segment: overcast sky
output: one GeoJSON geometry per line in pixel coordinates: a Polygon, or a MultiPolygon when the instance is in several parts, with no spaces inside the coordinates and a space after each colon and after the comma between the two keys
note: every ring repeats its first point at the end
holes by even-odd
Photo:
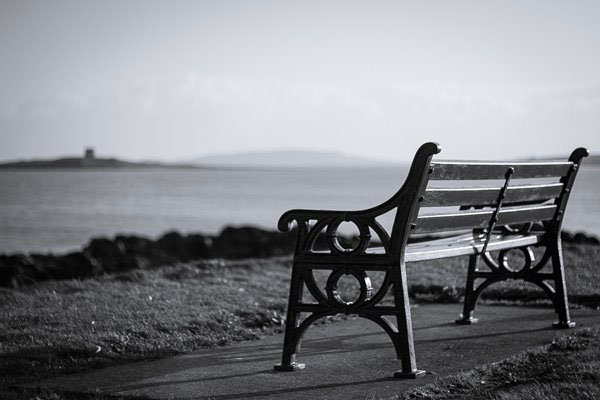
{"type": "Polygon", "coordinates": [[[422,142],[433,140],[442,144],[444,157],[493,158],[564,154],[581,145],[600,152],[600,1],[503,1],[237,1],[48,1],[0,0],[0,159],[47,157],[80,153],[84,146],[95,146],[97,153],[131,159],[182,160],[208,154],[277,149],[310,149],[335,151],[378,159],[407,161],[422,142]]]}

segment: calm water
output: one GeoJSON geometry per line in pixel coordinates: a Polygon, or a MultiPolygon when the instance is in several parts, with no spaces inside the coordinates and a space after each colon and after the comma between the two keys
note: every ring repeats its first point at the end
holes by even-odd
{"type": "MultiPolygon", "coordinates": [[[[226,225],[251,224],[275,230],[279,215],[291,208],[358,209],[378,204],[394,193],[404,180],[406,168],[363,168],[232,171],[159,169],[149,170],[120,170],[102,171],[86,170],[0,171],[0,253],[23,251],[62,251],[79,248],[92,236],[128,233],[156,236],[170,229],[216,233],[226,225]]],[[[573,230],[581,230],[600,235],[600,166],[584,166],[579,174],[568,208],[564,227],[573,230]]]]}

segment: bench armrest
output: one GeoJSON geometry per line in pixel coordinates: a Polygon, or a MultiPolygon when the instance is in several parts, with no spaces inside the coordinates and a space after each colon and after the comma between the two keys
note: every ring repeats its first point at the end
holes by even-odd
{"type": "Polygon", "coordinates": [[[331,252],[335,254],[357,254],[364,253],[369,246],[372,232],[374,232],[387,252],[390,250],[390,237],[387,231],[379,224],[371,210],[355,211],[318,210],[295,209],[286,212],[279,218],[278,229],[282,232],[288,232],[291,228],[292,222],[296,221],[298,229],[297,244],[296,248],[298,253],[311,254],[313,245],[320,234],[325,231],[327,244],[331,252]],[[348,249],[341,246],[337,238],[338,234],[337,230],[342,222],[352,222],[359,231],[359,243],[355,249],[348,249]],[[308,224],[311,220],[316,222],[313,224],[308,224]]]}
{"type": "Polygon", "coordinates": [[[281,216],[278,222],[278,229],[282,232],[288,232],[291,228],[292,221],[296,221],[298,225],[305,223],[311,220],[321,221],[325,219],[331,219],[347,221],[351,220],[355,221],[359,213],[351,211],[327,210],[292,209],[286,212],[281,216]]]}

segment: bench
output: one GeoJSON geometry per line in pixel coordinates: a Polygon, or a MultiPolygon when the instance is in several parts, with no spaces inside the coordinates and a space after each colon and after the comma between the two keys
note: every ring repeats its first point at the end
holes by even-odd
{"type": "Polygon", "coordinates": [[[574,327],[569,315],[561,245],[561,226],[569,195],[582,159],[589,154],[585,148],[577,148],[566,161],[490,162],[473,161],[445,161],[432,159],[442,150],[437,143],[425,143],[417,151],[404,184],[390,199],[375,207],[358,211],[291,210],[283,214],[278,223],[279,231],[286,232],[296,225],[297,237],[293,263],[283,350],[282,363],[274,368],[279,371],[291,371],[305,367],[295,360],[303,334],[310,325],[319,319],[336,314],[353,314],[373,321],[390,336],[402,369],[395,372],[394,377],[415,378],[424,374],[416,365],[405,263],[462,256],[469,256],[463,312],[456,322],[466,324],[477,322],[473,315],[477,299],[483,290],[494,283],[509,279],[520,279],[539,285],[551,300],[558,317],[555,328],[574,327]],[[338,281],[345,275],[352,275],[361,287],[354,301],[344,301],[338,290],[338,281]],[[356,245],[347,247],[337,234],[341,224],[353,223],[359,233],[356,245]],[[523,254],[524,266],[514,270],[508,263],[508,251],[517,251],[523,254]],[[367,272],[380,271],[385,277],[375,294],[367,272]],[[314,272],[322,270],[329,274],[323,291],[318,284],[314,272]],[[387,231],[380,219],[391,212],[394,225],[387,231]],[[537,261],[532,248],[538,247],[544,252],[537,261]],[[318,250],[315,243],[324,239],[327,248],[318,250]],[[420,236],[414,243],[408,240],[420,236]]]}

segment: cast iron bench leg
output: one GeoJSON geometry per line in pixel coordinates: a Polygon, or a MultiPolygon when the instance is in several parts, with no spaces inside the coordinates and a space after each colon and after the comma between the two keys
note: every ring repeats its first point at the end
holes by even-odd
{"type": "Polygon", "coordinates": [[[473,317],[473,313],[476,305],[475,288],[474,276],[478,266],[479,256],[477,255],[469,256],[469,264],[467,276],[465,295],[464,301],[463,312],[455,322],[458,324],[473,324],[478,322],[478,319],[473,317]]]}
{"type": "Polygon", "coordinates": [[[281,364],[273,366],[276,371],[292,371],[305,368],[305,364],[297,363],[295,360],[299,340],[298,335],[298,313],[294,307],[302,301],[303,285],[300,268],[294,264],[293,267],[287,313],[282,360],[281,364]]]}
{"type": "Polygon", "coordinates": [[[553,324],[553,327],[557,329],[566,329],[575,327],[576,323],[571,321],[569,312],[565,278],[564,275],[564,266],[562,254],[562,247],[559,239],[550,245],[552,253],[552,264],[554,277],[555,295],[555,309],[559,320],[553,324]]]}
{"type": "Polygon", "coordinates": [[[393,291],[397,312],[396,317],[400,338],[400,350],[397,346],[395,351],[401,350],[399,355],[402,363],[402,370],[394,372],[394,378],[418,378],[425,375],[425,371],[417,369],[416,365],[411,314],[409,300],[405,266],[403,262],[400,266],[392,268],[393,278],[393,291]]]}

